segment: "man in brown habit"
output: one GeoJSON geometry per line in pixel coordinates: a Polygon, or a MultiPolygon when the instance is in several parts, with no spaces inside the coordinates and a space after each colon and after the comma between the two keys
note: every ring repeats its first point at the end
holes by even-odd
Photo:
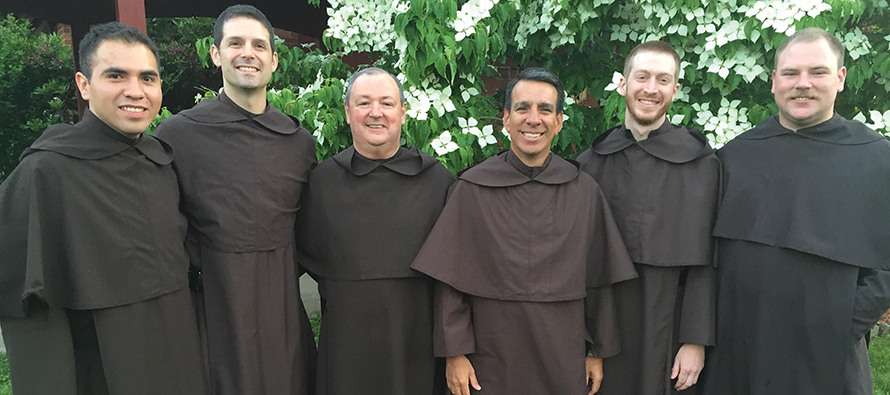
{"type": "Polygon", "coordinates": [[[694,393],[705,355],[705,346],[714,346],[715,297],[712,232],[716,211],[720,171],[720,164],[706,138],[700,131],[670,124],[665,116],[679,88],[679,56],[669,44],[657,40],[638,45],[627,57],[619,89],[627,104],[624,123],[603,133],[577,159],[583,169],[597,181],[608,200],[639,277],[613,286],[622,346],[621,353],[603,361],[604,378],[600,393],[604,395],[694,393]]]}
{"type": "Polygon", "coordinates": [[[890,306],[890,214],[885,200],[890,193],[890,141],[861,123],[847,120],[834,112],[834,102],[845,81],[844,48],[834,35],[814,27],[794,33],[777,50],[771,88],[780,113],[732,140],[717,152],[724,168],[723,193],[713,234],[718,238],[718,274],[717,345],[709,355],[703,376],[703,393],[711,395],[792,395],[797,394],[856,395],[873,393],[865,335],[890,306]]]}
{"type": "Polygon", "coordinates": [[[564,92],[556,75],[544,69],[533,68],[525,70],[508,85],[503,121],[511,140],[511,149],[461,173],[451,189],[446,206],[412,266],[440,281],[437,285],[434,308],[434,343],[436,356],[447,357],[446,374],[449,389],[455,394],[590,394],[597,392],[602,378],[602,358],[614,355],[620,351],[610,285],[637,276],[600,188],[590,176],[580,170],[579,165],[550,154],[551,141],[562,128],[564,92]]]}
{"type": "Polygon", "coordinates": [[[272,28],[265,16],[253,6],[239,5],[227,8],[216,21],[211,57],[223,74],[223,92],[215,99],[207,100],[163,122],[155,133],[176,148],[175,168],[182,193],[182,210],[190,222],[186,245],[190,258],[192,283],[212,394],[257,394],[294,395],[311,394],[314,379],[315,347],[308,318],[301,302],[294,248],[294,228],[301,192],[316,161],[314,139],[296,120],[278,111],[266,102],[266,87],[277,64],[272,28]]]}
{"type": "Polygon", "coordinates": [[[60,395],[205,394],[197,327],[187,287],[188,258],[182,244],[186,231],[186,221],[178,211],[179,197],[170,146],[144,132],[160,109],[162,97],[156,45],[139,30],[114,22],[94,27],[79,44],[80,71],[74,76],[81,95],[90,104],[81,121],[74,125],[61,124],[50,127],[23,153],[21,162],[0,188],[0,321],[8,353],[13,392],[20,395],[60,395]]]}
{"type": "Polygon", "coordinates": [[[298,250],[301,264],[319,280],[319,289],[323,303],[321,330],[319,338],[318,395],[441,395],[444,390],[444,371],[433,355],[432,330],[432,302],[434,281],[410,268],[410,264],[432,228],[444,205],[448,188],[455,178],[439,161],[414,147],[406,149],[399,146],[402,126],[405,121],[406,105],[401,85],[390,73],[378,68],[367,68],[355,73],[349,82],[344,102],[347,121],[352,131],[353,146],[320,164],[311,174],[298,219],[298,250]]]}

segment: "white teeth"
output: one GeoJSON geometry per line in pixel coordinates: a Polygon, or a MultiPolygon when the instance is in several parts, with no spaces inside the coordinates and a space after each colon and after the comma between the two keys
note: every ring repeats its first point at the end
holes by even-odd
{"type": "Polygon", "coordinates": [[[793,100],[798,101],[806,101],[811,99],[807,97],[799,97],[797,98],[793,98],[793,100]]]}
{"type": "Polygon", "coordinates": [[[368,125],[369,128],[375,128],[375,129],[379,128],[383,128],[383,126],[381,125],[368,125]]]}
{"type": "Polygon", "coordinates": [[[522,132],[522,134],[526,137],[531,138],[535,138],[539,137],[543,135],[543,133],[530,133],[522,132]]]}
{"type": "Polygon", "coordinates": [[[654,101],[646,100],[642,100],[640,101],[644,104],[650,105],[648,104],[655,104],[655,102],[654,101]]]}
{"type": "Polygon", "coordinates": [[[248,66],[240,66],[236,69],[243,71],[254,71],[252,72],[258,71],[258,69],[254,67],[248,66]]]}
{"type": "Polygon", "coordinates": [[[125,107],[121,107],[124,111],[133,112],[143,112],[146,110],[142,108],[123,106],[125,107]]]}

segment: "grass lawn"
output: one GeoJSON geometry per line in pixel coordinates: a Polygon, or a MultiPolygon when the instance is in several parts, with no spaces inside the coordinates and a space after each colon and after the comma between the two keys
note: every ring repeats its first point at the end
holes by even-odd
{"type": "MultiPolygon", "coordinates": [[[[875,391],[875,395],[890,395],[890,336],[885,336],[872,342],[870,348],[870,355],[875,391]]],[[[5,354],[0,354],[0,395],[12,395],[9,377],[7,358],[5,354]]],[[[318,317],[309,317],[315,333],[317,342],[318,325],[319,321],[318,317]]]]}

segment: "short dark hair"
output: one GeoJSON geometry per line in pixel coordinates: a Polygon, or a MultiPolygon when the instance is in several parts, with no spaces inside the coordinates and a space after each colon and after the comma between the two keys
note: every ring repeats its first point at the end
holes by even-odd
{"type": "Polygon", "coordinates": [[[88,32],[80,42],[78,51],[80,72],[90,79],[94,62],[95,53],[102,42],[107,41],[116,41],[128,44],[141,44],[148,48],[153,54],[158,68],[160,68],[160,61],[158,49],[156,45],[149,37],[139,30],[133,27],[125,25],[119,22],[108,22],[94,27],[88,32]]]}
{"type": "Polygon", "coordinates": [[[625,59],[623,75],[625,79],[629,78],[629,74],[631,73],[634,59],[639,52],[650,52],[668,55],[673,58],[676,66],[674,75],[676,83],[679,79],[680,65],[680,60],[679,55],[673,46],[663,41],[649,41],[640,44],[633,48],[625,59]]]}
{"type": "Polygon", "coordinates": [[[843,66],[845,51],[844,47],[837,37],[821,28],[811,27],[796,32],[784,41],[777,50],[774,61],[774,70],[778,65],[778,60],[781,54],[787,47],[796,42],[810,42],[817,41],[821,39],[825,40],[831,50],[837,56],[837,69],[840,70],[843,66]]]}
{"type": "Polygon", "coordinates": [[[531,67],[521,71],[518,76],[509,83],[506,89],[504,108],[507,112],[511,112],[512,96],[513,89],[518,82],[524,80],[544,82],[552,85],[556,89],[557,95],[557,113],[563,112],[565,97],[565,92],[558,77],[552,72],[546,69],[538,67],[531,67]]]}
{"type": "Polygon", "coordinates": [[[269,42],[273,49],[275,45],[273,27],[265,15],[258,9],[251,5],[238,4],[229,7],[220,14],[216,20],[214,25],[213,32],[214,45],[219,48],[224,33],[223,31],[224,25],[228,20],[239,17],[244,17],[256,20],[265,26],[269,34],[269,42]]]}
{"type": "Polygon", "coordinates": [[[348,82],[347,88],[344,97],[344,102],[348,107],[352,88],[354,83],[357,78],[363,75],[376,75],[385,74],[390,76],[396,84],[398,88],[400,101],[401,104],[405,104],[406,100],[404,94],[403,87],[400,81],[392,74],[383,69],[376,67],[369,67],[358,71],[352,75],[348,82]]]}

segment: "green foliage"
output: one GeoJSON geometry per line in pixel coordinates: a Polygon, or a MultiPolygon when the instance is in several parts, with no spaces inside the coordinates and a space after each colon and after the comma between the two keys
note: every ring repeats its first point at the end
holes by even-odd
{"type": "Polygon", "coordinates": [[[206,36],[212,29],[215,18],[148,18],[147,23],[148,34],[158,46],[160,58],[160,71],[163,82],[162,88],[164,106],[174,113],[190,108],[195,104],[195,96],[206,90],[218,90],[222,83],[221,74],[217,68],[204,68],[194,48],[196,41],[206,36]]]}
{"type": "Polygon", "coordinates": [[[70,122],[76,119],[76,103],[73,80],[74,71],[71,51],[57,34],[37,34],[33,32],[30,22],[8,15],[0,20],[0,95],[0,120],[0,165],[0,182],[4,179],[18,163],[19,156],[40,134],[49,125],[62,122],[70,122]]]}
{"type": "Polygon", "coordinates": [[[872,339],[869,349],[869,353],[871,364],[871,368],[875,391],[875,395],[890,395],[890,336],[885,336],[872,339]]]}
{"type": "Polygon", "coordinates": [[[5,353],[0,353],[0,395],[10,395],[12,394],[8,363],[7,357],[5,353]]]}

